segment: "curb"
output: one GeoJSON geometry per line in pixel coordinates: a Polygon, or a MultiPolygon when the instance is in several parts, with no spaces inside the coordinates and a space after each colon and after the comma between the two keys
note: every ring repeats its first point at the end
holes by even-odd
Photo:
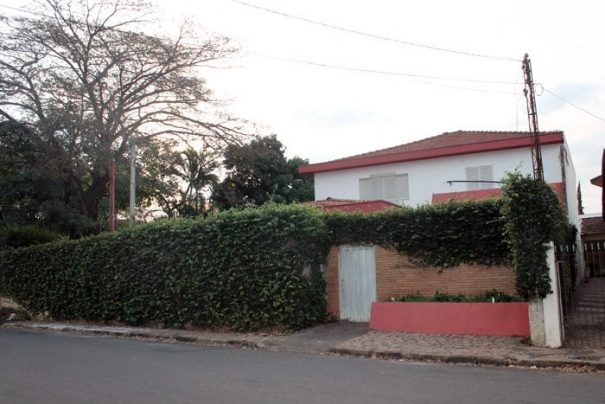
{"type": "MultiPolygon", "coordinates": [[[[420,353],[409,353],[386,351],[349,349],[345,348],[330,348],[326,353],[346,356],[381,359],[386,360],[409,360],[407,361],[497,366],[516,366],[528,368],[574,369],[583,368],[590,371],[605,371],[605,362],[578,360],[534,359],[497,358],[492,357],[472,355],[444,355],[420,353]]],[[[157,335],[152,332],[147,332],[142,329],[130,329],[126,327],[120,327],[110,328],[48,324],[40,323],[8,322],[0,324],[0,328],[25,329],[85,335],[101,335],[126,338],[134,338],[148,339],[163,342],[175,342],[208,346],[213,346],[254,349],[267,349],[266,344],[242,339],[220,339],[200,338],[193,336],[174,334],[157,335]]]]}
{"type": "Polygon", "coordinates": [[[170,335],[158,335],[150,332],[146,332],[139,330],[129,330],[125,328],[123,330],[111,329],[103,329],[99,327],[71,326],[59,326],[47,324],[6,323],[0,325],[0,328],[27,329],[49,331],[85,335],[101,335],[117,337],[150,339],[167,342],[174,341],[182,343],[203,345],[206,346],[219,346],[243,348],[258,349],[263,348],[263,345],[252,341],[235,339],[219,340],[174,334],[170,335]]]}
{"type": "Polygon", "coordinates": [[[605,362],[564,360],[538,359],[503,359],[490,357],[469,355],[446,355],[424,354],[394,352],[374,351],[369,351],[341,348],[333,348],[328,351],[334,354],[370,358],[374,358],[390,360],[406,360],[428,362],[437,362],[457,364],[489,365],[492,366],[515,366],[531,368],[574,368],[583,367],[589,370],[598,371],[605,371],[605,362]]]}

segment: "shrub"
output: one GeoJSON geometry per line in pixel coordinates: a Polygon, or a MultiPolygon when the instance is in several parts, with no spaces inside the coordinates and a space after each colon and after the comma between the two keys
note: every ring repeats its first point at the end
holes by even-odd
{"type": "Polygon", "coordinates": [[[325,315],[325,284],[319,268],[330,246],[349,243],[377,244],[407,254],[419,264],[448,267],[468,262],[489,265],[507,263],[510,252],[502,237],[503,227],[499,202],[483,201],[424,206],[416,209],[402,208],[371,214],[324,213],[308,207],[271,205],[256,209],[232,210],[192,220],[165,220],[120,231],[74,241],[67,240],[10,251],[0,256],[0,281],[7,293],[19,303],[34,312],[48,312],[54,319],[82,319],[94,321],[119,321],[134,325],[185,326],[225,326],[235,330],[252,330],[275,327],[302,328],[323,319],[325,315]]]}
{"type": "Polygon", "coordinates": [[[332,212],[326,214],[326,223],[330,232],[330,238],[333,245],[352,243],[376,244],[406,254],[418,264],[442,267],[452,267],[462,263],[490,265],[508,264],[510,256],[510,251],[503,238],[504,223],[500,213],[501,201],[469,201],[421,206],[417,208],[397,208],[370,214],[332,212]]]}
{"type": "Polygon", "coordinates": [[[64,241],[14,250],[2,255],[6,291],[19,303],[35,312],[49,312],[54,319],[112,320],[134,325],[144,324],[166,326],[226,326],[235,330],[251,330],[275,327],[299,328],[313,324],[325,316],[324,286],[319,266],[326,252],[325,226],[319,212],[305,208],[272,206],[264,209],[229,211],[203,219],[164,221],[114,233],[73,241],[64,241]],[[305,265],[311,268],[310,275],[302,275],[305,265]]]}
{"type": "Polygon", "coordinates": [[[14,226],[8,226],[0,228],[0,249],[15,248],[23,247],[51,242],[60,239],[61,235],[55,232],[32,225],[16,225],[14,226]]]}
{"type": "Polygon", "coordinates": [[[567,229],[565,218],[557,197],[553,190],[546,183],[518,173],[511,173],[506,177],[503,189],[503,199],[502,212],[505,222],[504,229],[505,239],[509,246],[512,254],[512,263],[516,276],[516,287],[519,295],[527,299],[543,298],[552,292],[548,266],[546,260],[546,256],[550,241],[557,241],[563,238],[567,229]]]}
{"type": "Polygon", "coordinates": [[[392,298],[391,301],[408,302],[510,302],[519,301],[519,298],[507,294],[493,289],[493,290],[485,292],[485,294],[476,296],[467,296],[459,294],[453,295],[444,293],[436,292],[434,296],[424,296],[419,294],[419,293],[407,295],[399,298],[392,298]]]}

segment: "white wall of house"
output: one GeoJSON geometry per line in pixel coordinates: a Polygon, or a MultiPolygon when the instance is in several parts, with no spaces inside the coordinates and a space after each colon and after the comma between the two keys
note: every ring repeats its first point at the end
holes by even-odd
{"type": "Polygon", "coordinates": [[[578,183],[577,182],[575,170],[567,144],[563,144],[560,149],[563,173],[565,179],[564,183],[568,217],[569,219],[569,223],[575,225],[579,231],[580,230],[581,222],[580,216],[578,212],[577,187],[578,183]]]}
{"type": "Polygon", "coordinates": [[[583,279],[586,273],[586,268],[581,238],[581,218],[578,211],[577,186],[577,181],[576,174],[569,149],[566,143],[560,146],[560,158],[562,162],[562,170],[564,178],[565,193],[567,208],[567,212],[568,222],[576,227],[578,231],[576,237],[576,264],[579,269],[579,275],[577,279],[578,284],[583,279]]]}
{"type": "MultiPolygon", "coordinates": [[[[503,178],[506,172],[517,170],[524,174],[531,174],[533,170],[530,148],[519,148],[516,149],[468,154],[415,161],[362,167],[315,174],[315,200],[321,200],[329,197],[347,199],[361,199],[359,181],[360,179],[387,174],[408,174],[409,198],[405,200],[393,200],[393,202],[411,206],[422,204],[431,203],[433,193],[459,192],[468,190],[468,183],[454,183],[451,187],[446,181],[451,180],[466,180],[467,167],[493,166],[493,180],[499,180],[503,178]]],[[[562,172],[560,160],[560,144],[544,145],[542,149],[545,179],[549,183],[562,182],[562,172]]],[[[495,183],[494,188],[499,186],[495,183]]]]}

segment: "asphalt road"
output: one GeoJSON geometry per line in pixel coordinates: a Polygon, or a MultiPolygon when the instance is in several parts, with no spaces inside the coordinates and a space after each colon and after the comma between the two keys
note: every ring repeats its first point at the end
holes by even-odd
{"type": "Polygon", "coordinates": [[[605,403],[605,374],[575,373],[521,369],[422,364],[342,357],[157,343],[105,337],[87,337],[0,329],[0,403],[159,402],[166,403],[398,403],[505,403],[517,402],[536,403],[605,403]]]}

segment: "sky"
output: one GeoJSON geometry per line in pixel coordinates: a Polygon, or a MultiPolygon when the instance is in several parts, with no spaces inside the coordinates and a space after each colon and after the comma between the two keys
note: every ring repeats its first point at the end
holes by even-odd
{"type": "MultiPolygon", "coordinates": [[[[158,13],[154,30],[173,36],[177,26],[185,20],[211,33],[229,36],[240,49],[236,56],[223,62],[220,69],[209,69],[203,72],[216,97],[226,101],[226,111],[256,124],[260,134],[276,134],[291,156],[297,155],[315,163],[396,145],[455,130],[527,130],[528,124],[520,59],[527,52],[532,60],[540,130],[564,130],[582,191],[585,212],[600,212],[600,190],[588,181],[600,173],[601,156],[605,143],[605,53],[600,42],[605,33],[602,22],[605,6],[602,1],[467,1],[427,0],[419,2],[388,0],[308,0],[302,1],[240,0],[250,4],[309,19],[399,41],[388,41],[331,29],[250,7],[233,0],[151,0],[158,13]],[[517,60],[476,57],[403,44],[402,41],[517,60]],[[322,67],[315,64],[341,66],[399,74],[381,74],[322,67]],[[552,96],[549,91],[603,119],[598,119],[552,96]],[[412,77],[400,74],[436,76],[449,80],[412,77]],[[503,83],[482,83],[452,79],[494,81],[503,83]]],[[[10,0],[11,7],[28,3],[24,0],[10,0]]]]}

